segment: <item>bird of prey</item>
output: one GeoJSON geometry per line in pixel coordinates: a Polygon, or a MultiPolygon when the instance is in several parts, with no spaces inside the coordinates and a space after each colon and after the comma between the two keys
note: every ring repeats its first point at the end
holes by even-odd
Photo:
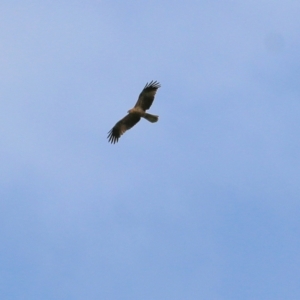
{"type": "Polygon", "coordinates": [[[144,88],[140,94],[138,99],[134,107],[128,111],[128,114],[124,118],[117,122],[113,128],[108,132],[108,141],[114,144],[119,140],[120,136],[135,125],[140,121],[141,117],[153,123],[158,121],[158,116],[147,113],[146,112],[151,106],[154,100],[155,95],[157,90],[160,86],[159,82],[155,81],[150,81],[152,82],[146,84],[144,88]]]}

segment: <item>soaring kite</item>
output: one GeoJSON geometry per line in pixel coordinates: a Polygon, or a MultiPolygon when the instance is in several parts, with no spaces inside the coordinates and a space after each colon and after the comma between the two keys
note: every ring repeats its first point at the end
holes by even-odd
{"type": "Polygon", "coordinates": [[[139,122],[142,117],[149,121],[153,123],[158,121],[158,116],[147,113],[146,112],[151,106],[154,100],[155,95],[158,88],[160,88],[160,84],[156,81],[151,81],[148,85],[148,82],[140,94],[138,99],[134,107],[128,111],[128,114],[124,118],[117,122],[113,128],[108,132],[108,141],[114,144],[119,140],[120,136],[139,122]]]}

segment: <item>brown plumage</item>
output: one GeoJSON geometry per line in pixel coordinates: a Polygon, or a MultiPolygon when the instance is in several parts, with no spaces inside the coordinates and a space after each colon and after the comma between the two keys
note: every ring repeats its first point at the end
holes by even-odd
{"type": "Polygon", "coordinates": [[[124,118],[117,122],[113,128],[108,132],[108,138],[109,142],[114,143],[118,142],[121,135],[131,128],[140,121],[141,117],[142,117],[149,121],[153,123],[158,121],[158,116],[144,112],[149,109],[153,103],[156,92],[160,85],[157,81],[151,81],[148,85],[148,82],[140,94],[138,99],[134,107],[128,111],[128,114],[124,118]]]}

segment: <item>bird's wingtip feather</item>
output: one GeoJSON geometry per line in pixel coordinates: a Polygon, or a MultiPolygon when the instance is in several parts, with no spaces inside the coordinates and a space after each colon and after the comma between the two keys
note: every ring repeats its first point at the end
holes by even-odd
{"type": "Polygon", "coordinates": [[[144,88],[144,89],[147,88],[155,88],[157,89],[161,87],[160,83],[157,81],[155,81],[151,80],[148,84],[147,82],[144,88]]]}

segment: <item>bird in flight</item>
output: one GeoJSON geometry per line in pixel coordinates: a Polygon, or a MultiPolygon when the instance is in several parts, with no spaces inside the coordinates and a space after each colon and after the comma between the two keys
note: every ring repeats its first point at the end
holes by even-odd
{"type": "Polygon", "coordinates": [[[147,113],[146,112],[151,106],[154,100],[157,89],[161,87],[158,81],[152,81],[146,84],[144,88],[140,94],[138,99],[134,107],[128,111],[128,114],[124,118],[117,122],[113,128],[108,132],[108,141],[114,144],[119,140],[120,136],[135,125],[140,121],[141,117],[153,123],[158,121],[158,116],[147,113]]]}

